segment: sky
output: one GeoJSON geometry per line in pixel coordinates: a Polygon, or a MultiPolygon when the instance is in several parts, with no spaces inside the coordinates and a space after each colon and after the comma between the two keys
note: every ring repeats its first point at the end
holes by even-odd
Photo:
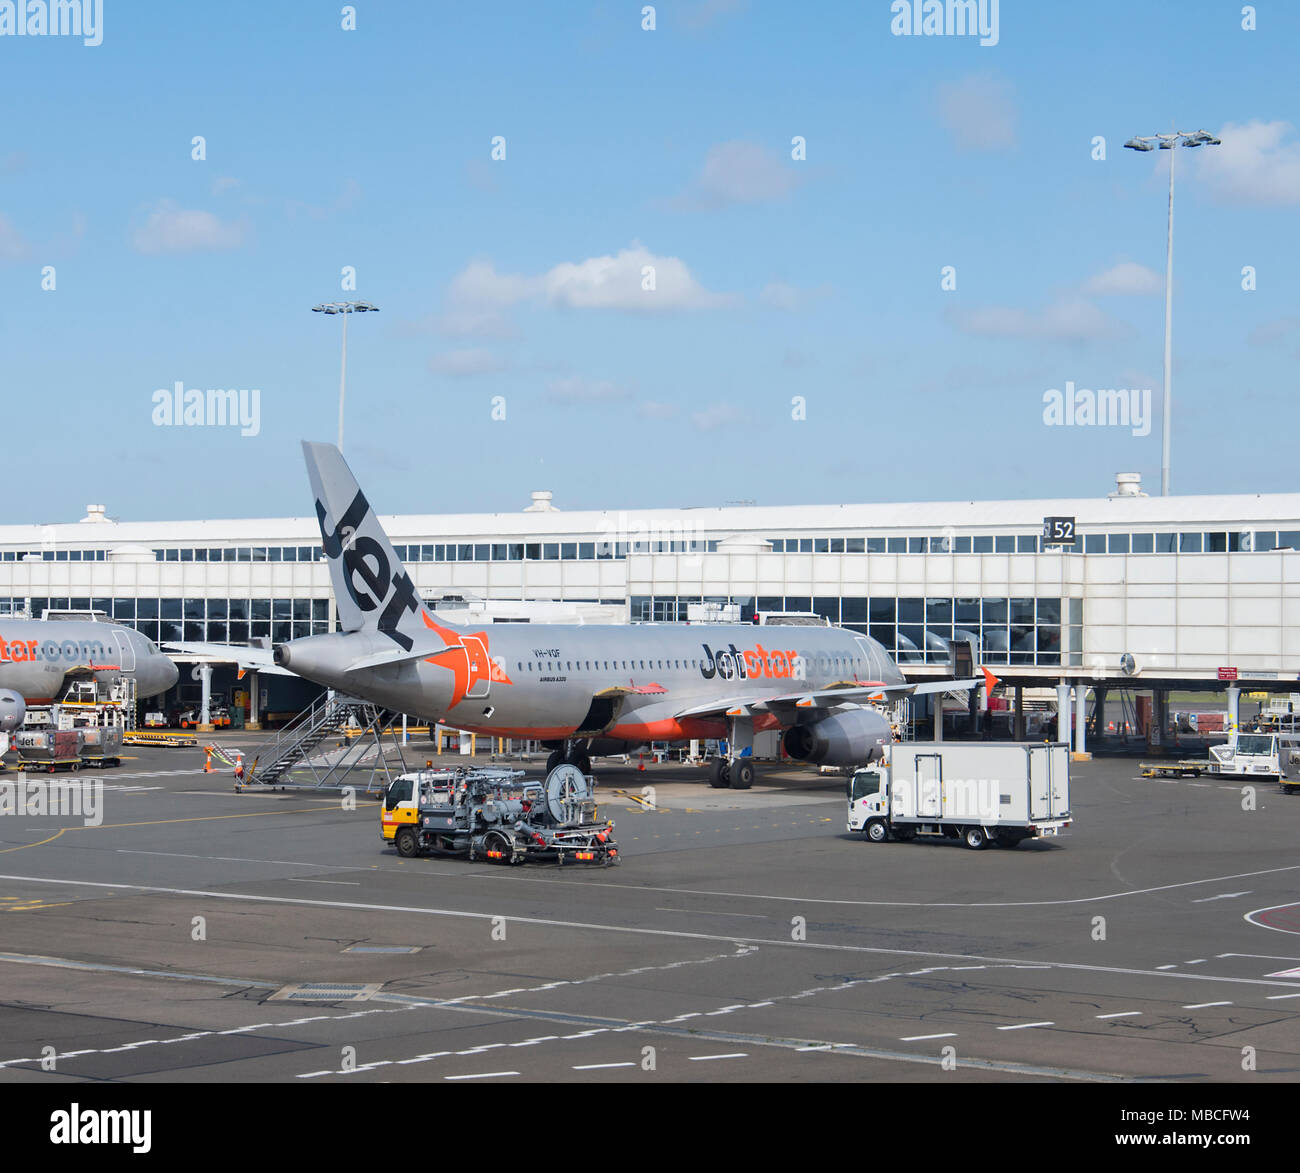
{"type": "Polygon", "coordinates": [[[544,488],[562,510],[1101,496],[1128,470],[1159,492],[1168,164],[1175,153],[1173,493],[1294,492],[1300,341],[1300,109],[1294,100],[1300,5],[1285,3],[1001,0],[993,36],[899,34],[901,0],[707,0],[448,3],[229,0],[201,5],[103,0],[98,37],[10,35],[0,2],[0,61],[9,102],[0,144],[0,398],[5,424],[5,523],[74,521],[94,501],[123,521],[307,515],[311,509],[298,441],[337,439],[341,318],[310,312],[320,302],[363,298],[380,310],[349,317],[344,453],[380,513],[513,512],[544,488]],[[245,390],[249,424],[169,421],[160,402],[182,390],[245,390]],[[1047,401],[1070,390],[1125,389],[1142,420],[1059,423],[1047,401]],[[1132,136],[1206,129],[1223,145],[1139,153],[1122,147],[1132,136]]]}

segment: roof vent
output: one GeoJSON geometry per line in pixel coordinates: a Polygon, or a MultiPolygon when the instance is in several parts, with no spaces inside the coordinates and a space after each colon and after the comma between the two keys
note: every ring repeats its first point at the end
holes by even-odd
{"type": "Polygon", "coordinates": [[[109,520],[106,515],[106,506],[103,504],[89,504],[86,506],[87,516],[81,519],[82,523],[107,523],[109,520]]]}
{"type": "Polygon", "coordinates": [[[546,512],[559,511],[552,503],[552,491],[535,491],[531,493],[532,504],[525,508],[524,512],[546,512]]]}
{"type": "Polygon", "coordinates": [[[1144,497],[1148,495],[1141,489],[1141,473],[1117,473],[1116,478],[1116,489],[1109,496],[1113,498],[1118,497],[1144,497]]]}

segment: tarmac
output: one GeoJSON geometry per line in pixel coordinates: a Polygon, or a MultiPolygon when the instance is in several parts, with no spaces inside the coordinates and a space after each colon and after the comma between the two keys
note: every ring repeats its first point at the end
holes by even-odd
{"type": "MultiPolygon", "coordinates": [[[[1047,1081],[1293,1082],[1300,1071],[1300,905],[1296,902],[1300,797],[1208,779],[1142,780],[1133,759],[1099,759],[1072,767],[1073,825],[1058,839],[975,852],[954,841],[871,844],[845,829],[844,779],[763,765],[753,791],[710,790],[699,767],[595,765],[603,814],[615,819],[623,861],[619,867],[502,866],[448,858],[402,859],[380,839],[378,802],[307,791],[234,791],[230,769],[205,775],[201,750],[140,748],[117,769],[44,779],[64,788],[102,783],[97,822],[79,813],[0,816],[0,1083],[620,1082],[1047,1081]]],[[[0,787],[24,779],[10,768],[0,787]]]]}

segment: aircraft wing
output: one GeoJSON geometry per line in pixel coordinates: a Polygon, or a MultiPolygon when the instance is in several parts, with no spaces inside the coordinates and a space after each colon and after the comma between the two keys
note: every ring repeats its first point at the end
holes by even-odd
{"type": "Polygon", "coordinates": [[[762,713],[796,709],[827,708],[846,703],[888,702],[906,696],[924,695],[973,688],[985,682],[977,678],[959,680],[887,684],[883,682],[848,681],[817,689],[780,694],[770,697],[740,696],[715,700],[674,713],[675,717],[738,716],[747,713],[762,713]]]}
{"type": "Polygon", "coordinates": [[[166,642],[161,645],[165,650],[181,655],[191,655],[197,658],[237,664],[241,675],[248,670],[280,675],[291,676],[295,674],[274,664],[273,649],[208,643],[190,643],[166,642]]]}

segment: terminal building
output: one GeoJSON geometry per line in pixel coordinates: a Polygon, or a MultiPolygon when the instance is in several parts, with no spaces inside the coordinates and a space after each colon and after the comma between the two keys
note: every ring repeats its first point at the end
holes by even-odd
{"type": "MultiPolygon", "coordinates": [[[[880,641],[910,677],[933,678],[950,673],[953,642],[967,642],[1009,688],[1036,687],[1149,690],[1159,699],[1173,689],[1231,689],[1290,693],[1300,675],[1300,494],[1151,497],[1143,492],[1137,474],[1120,474],[1110,491],[1082,499],[640,510],[621,512],[563,511],[542,491],[519,513],[395,516],[380,519],[426,601],[451,621],[684,623],[708,606],[745,622],[761,611],[811,612],[880,641]]],[[[0,610],[97,609],[159,642],[274,643],[331,630],[336,620],[315,518],[172,522],[112,521],[103,506],[91,506],[80,523],[0,527],[0,610]]],[[[263,678],[263,712],[301,708],[319,690],[302,682],[263,678]]],[[[197,683],[183,670],[176,705],[197,697],[197,683]]],[[[219,692],[236,686],[232,670],[214,681],[219,692]]]]}

